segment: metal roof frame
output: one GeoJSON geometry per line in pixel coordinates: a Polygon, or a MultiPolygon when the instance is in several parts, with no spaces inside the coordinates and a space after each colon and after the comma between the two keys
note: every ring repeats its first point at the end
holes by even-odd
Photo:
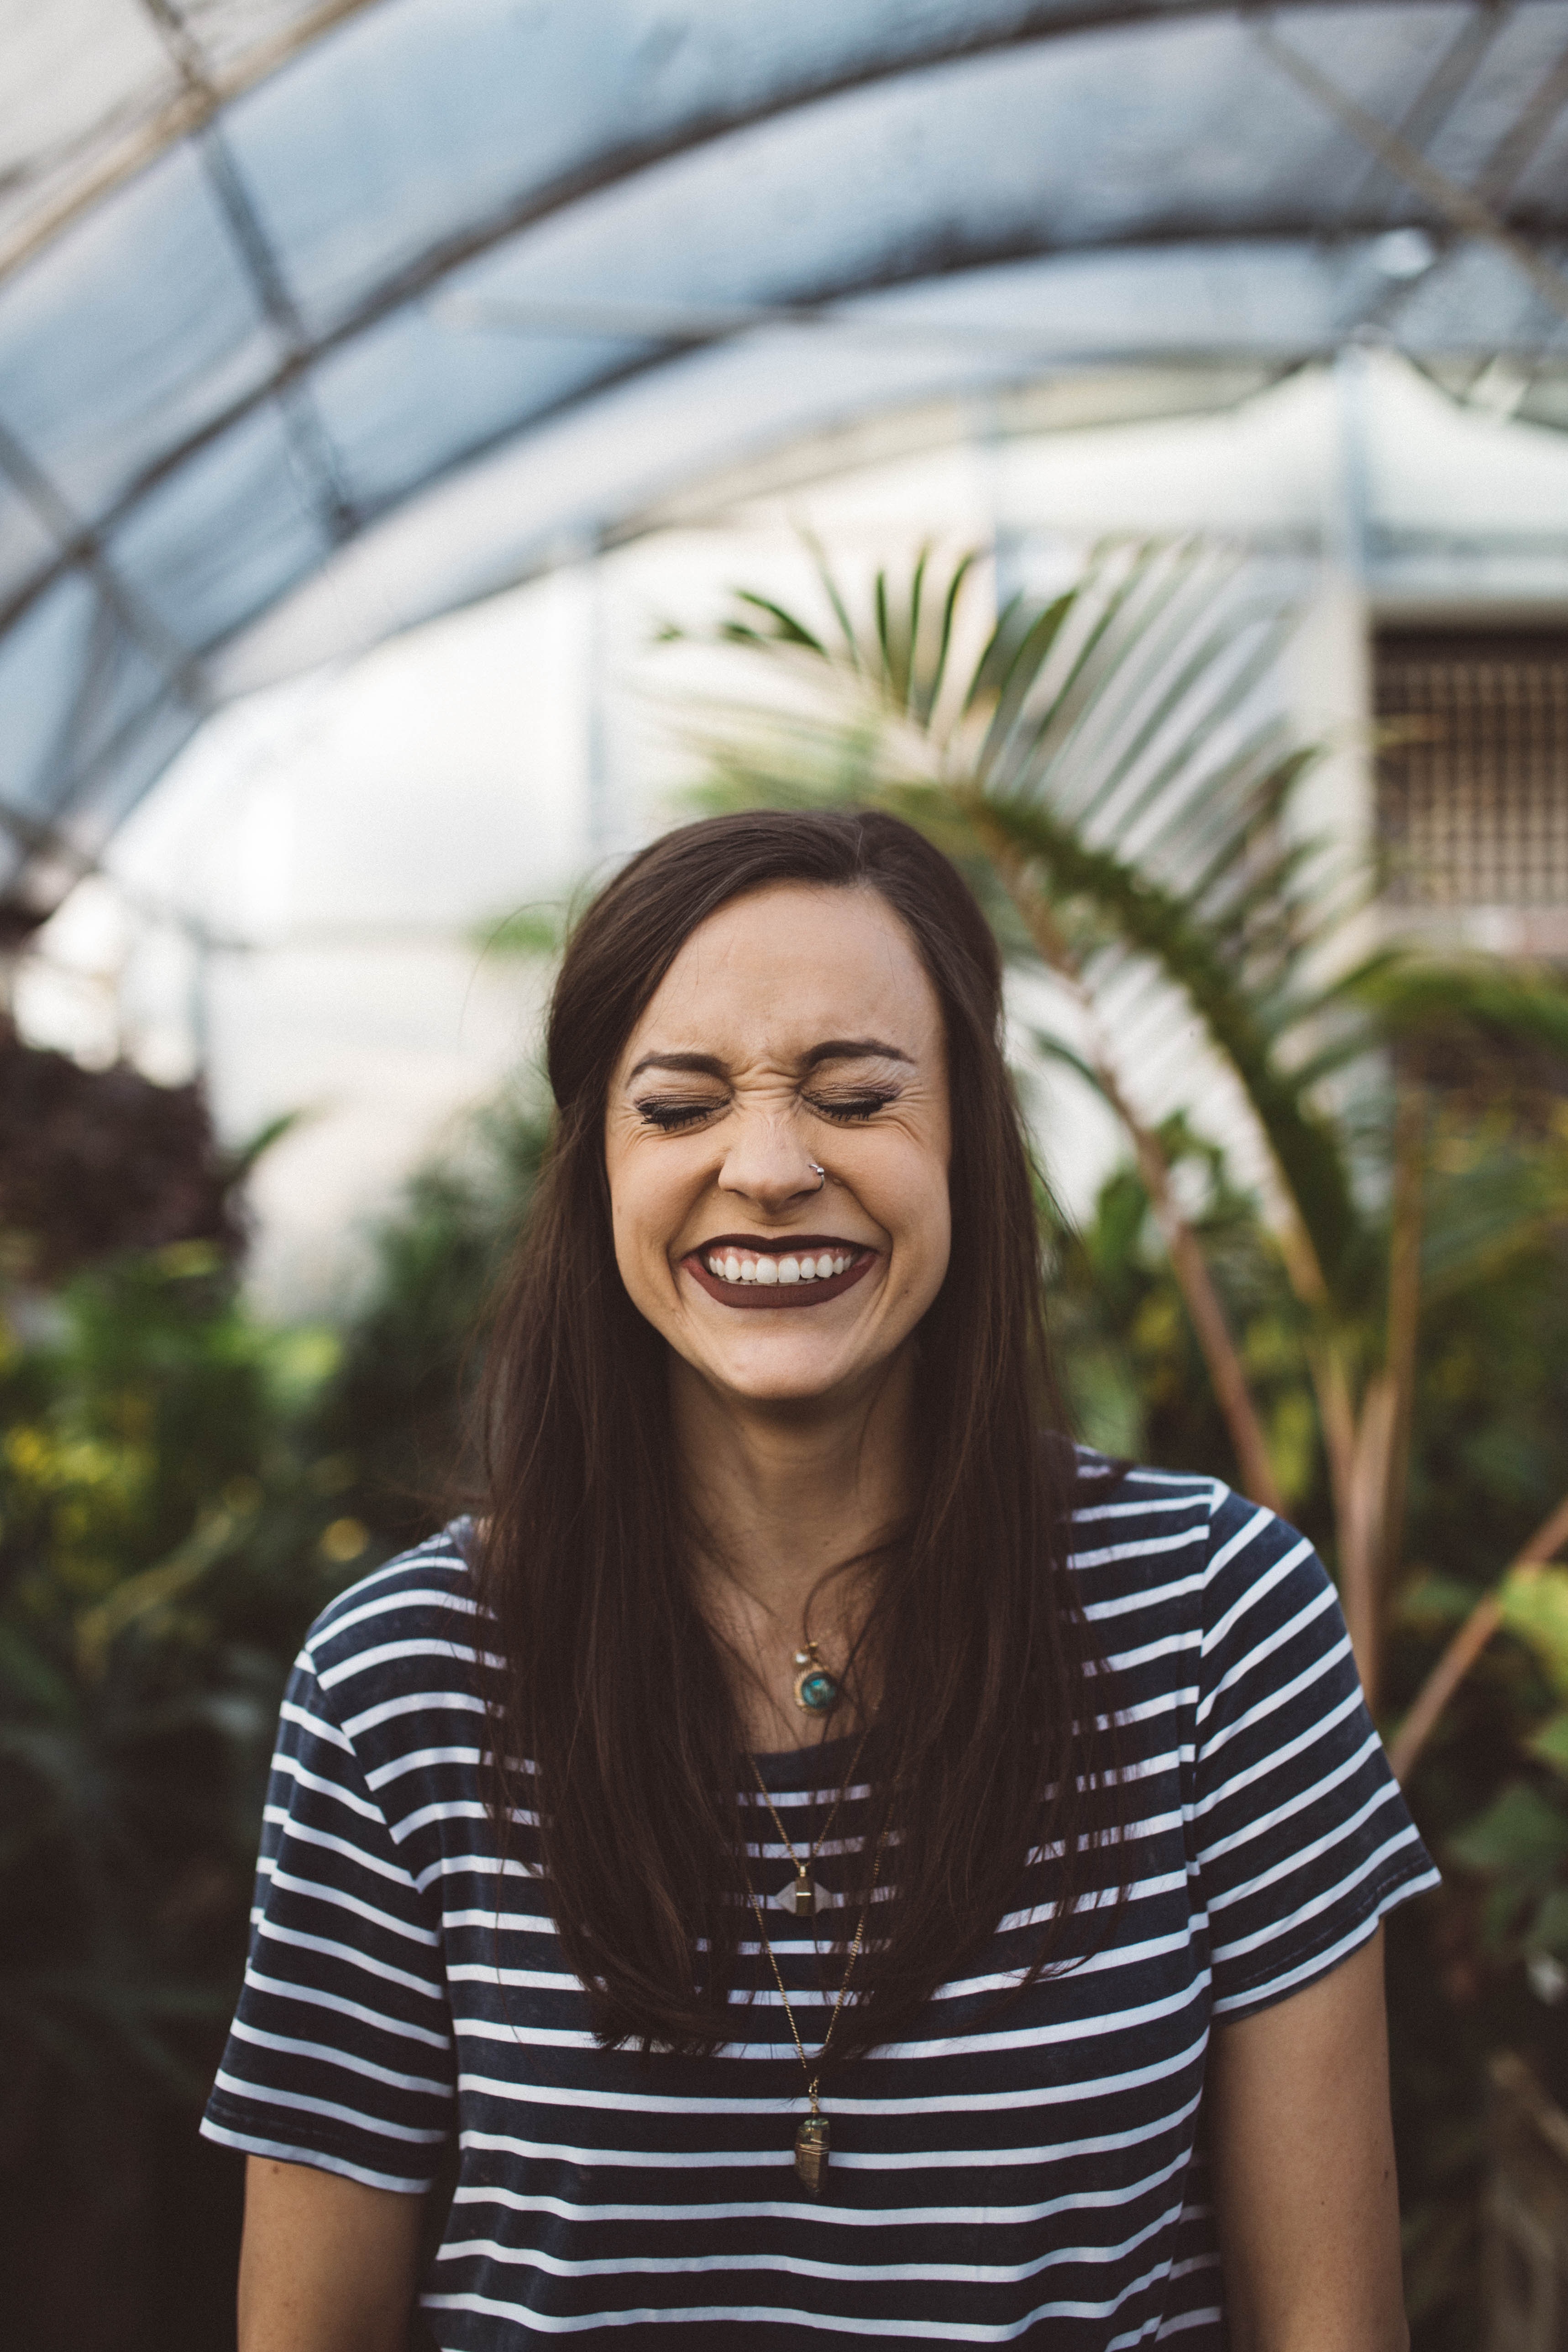
{"type": "MultiPolygon", "coordinates": [[[[0,792],[0,918],[25,931],[203,715],[247,674],[235,651],[389,521],[431,509],[513,446],[557,449],[585,423],[625,433],[685,383],[716,403],[731,382],[738,420],[714,467],[746,460],[756,346],[818,334],[839,363],[841,415],[1138,358],[1278,370],[1372,330],[1424,361],[1509,352],[1555,374],[1568,361],[1568,172],[1551,172],[1568,107],[1568,0],[1308,0],[1264,11],[1208,0],[927,0],[916,9],[869,0],[799,12],[795,47],[731,58],[716,0],[575,0],[581,43],[695,42],[689,106],[606,102],[604,138],[552,172],[521,152],[515,184],[454,216],[447,190],[464,185],[463,122],[434,127],[453,142],[450,180],[431,179],[431,228],[342,285],[287,234],[289,123],[305,122],[301,153],[344,174],[338,220],[353,221],[354,127],[376,124],[352,92],[336,151],[310,112],[351,58],[405,75],[466,40],[516,65],[522,8],[474,0],[437,18],[430,0],[78,0],[79,6],[141,10],[172,55],[183,95],[0,255],[0,738],[24,746],[0,792]],[[1103,141],[1124,206],[1051,204],[1039,155],[991,156],[974,74],[1005,57],[1042,91],[1092,75],[1111,35],[1130,74],[1099,80],[1103,109],[1156,57],[1163,71],[1223,26],[1218,57],[1239,100],[1279,112],[1285,89],[1316,112],[1315,135],[1284,112],[1308,171],[1256,169],[1245,205],[1233,200],[1203,89],[1172,79],[1170,107],[1192,111],[1187,194],[1137,181],[1137,152],[1103,141]],[[82,240],[118,258],[155,194],[167,250],[147,254],[148,301],[163,299],[181,252],[229,307],[211,386],[158,406],[168,346],[131,349],[148,383],[145,411],[93,428],[94,384],[74,385],[59,354],[117,320],[124,286],[82,240]],[[726,159],[752,170],[763,151],[783,188],[818,205],[793,258],[758,250],[753,280],[715,297],[703,278],[735,263],[721,236],[658,255],[665,279],[630,299],[615,277],[616,223],[681,215],[681,177],[726,159]],[[838,220],[816,181],[789,182],[789,149],[820,156],[826,127],[881,104],[890,143],[885,163],[883,226],[856,218],[852,172],[838,220]],[[399,335],[450,411],[450,430],[382,463],[387,436],[344,449],[344,371],[366,370],[395,425],[399,335]],[[971,218],[899,174],[898,137],[942,100],[972,143],[978,192],[971,218]],[[1117,291],[1156,257],[1231,285],[1185,350],[1145,316],[1116,311],[1117,291]],[[1263,262],[1289,251],[1313,283],[1294,340],[1278,319],[1253,328],[1263,262]],[[1100,268],[1104,335],[1063,334],[1052,290],[1075,268],[1100,268]],[[270,6],[289,21],[265,25],[221,66],[204,48],[197,10],[227,11],[240,35],[270,6]],[[1431,265],[1381,274],[1371,257],[1391,231],[1426,238],[1431,265]],[[66,470],[7,412],[12,384],[58,430],[66,470]],[[550,268],[574,236],[602,279],[550,289],[550,268]],[[1480,320],[1472,347],[1435,292],[1459,285],[1458,312],[1480,320]],[[461,393],[489,370],[506,383],[463,416],[461,393]],[[472,336],[461,363],[428,331],[438,297],[445,333],[472,336]],[[498,339],[526,346],[535,386],[494,350],[498,339]],[[993,286],[996,314],[976,319],[967,293],[993,286]],[[132,455],[114,471],[111,423],[132,455]],[[519,268],[521,291],[484,280],[519,268]],[[1004,200],[987,215],[987,170],[1004,200]],[[866,364],[841,364],[847,337],[866,364]]],[[[533,540],[516,522],[468,568],[433,565],[426,611],[548,561],[548,546],[616,537],[637,513],[690,487],[692,455],[681,449],[662,483],[626,465],[596,512],[539,502],[533,540]]],[[[581,100],[570,28],[541,31],[567,100],[581,100]]],[[[804,402],[797,428],[819,432],[835,417],[804,402]]],[[[395,91],[423,134],[419,86],[395,91]]],[[[388,625],[423,615],[416,593],[388,625]]]]}

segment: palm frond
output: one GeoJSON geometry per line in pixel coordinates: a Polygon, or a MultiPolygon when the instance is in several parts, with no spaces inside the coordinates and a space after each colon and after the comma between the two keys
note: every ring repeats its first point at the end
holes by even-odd
{"type": "Polygon", "coordinates": [[[1473,956],[1440,961],[1408,953],[1361,976],[1356,992],[1377,1013],[1390,1035],[1411,1042],[1462,1032],[1502,1048],[1536,1047],[1552,1056],[1568,1059],[1568,982],[1551,970],[1533,971],[1496,959],[1473,956]]]}
{"type": "Polygon", "coordinates": [[[1204,923],[1187,903],[1104,850],[1088,847],[1071,827],[1058,824],[1045,809],[1004,802],[988,805],[987,814],[1026,855],[1044,867],[1055,893],[1085,897],[1114,927],[1119,938],[1144,953],[1191,1001],[1247,1091],[1326,1270],[1342,1265],[1357,1222],[1347,1171],[1331,1127],[1308,1110],[1294,1076],[1279,1069],[1273,1039],[1258,1020],[1252,1002],[1204,923]]]}
{"type": "Polygon", "coordinates": [[[972,870],[984,868],[976,824],[998,829],[1028,866],[1093,993],[1125,1014],[1148,973],[1142,1019],[1169,1026],[1176,1003],[1191,1007],[1239,1083],[1330,1285],[1352,1260],[1362,1219],[1342,1141],[1312,1103],[1313,1085],[1367,1052],[1378,1027],[1371,1003],[1333,990],[1326,942],[1342,901],[1328,886],[1325,852],[1290,834],[1291,801],[1310,760],[1264,692],[1291,619],[1287,598],[1252,583],[1238,558],[1195,545],[1145,545],[1102,548],[1078,583],[1045,601],[1015,596],[980,634],[965,625],[983,578],[972,551],[941,566],[926,548],[902,581],[879,571],[860,618],[817,551],[817,578],[835,626],[826,630],[760,596],[747,600],[742,625],[820,689],[811,707],[722,718],[704,748],[710,776],[734,803],[763,798],[804,806],[845,798],[898,808],[972,870]],[[964,678],[952,674],[960,639],[974,646],[964,678]]]}

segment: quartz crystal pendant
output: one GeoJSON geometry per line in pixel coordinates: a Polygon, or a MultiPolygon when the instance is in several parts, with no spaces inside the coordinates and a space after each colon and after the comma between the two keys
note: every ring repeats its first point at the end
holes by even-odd
{"type": "Polygon", "coordinates": [[[797,2174],[809,2194],[818,2196],[822,2193],[829,2164],[829,2120],[815,2112],[803,2119],[797,2130],[795,2144],[795,2162],[797,2174]]]}
{"type": "Polygon", "coordinates": [[[767,1898],[767,1907],[776,1909],[793,1918],[812,1917],[843,1906],[844,1898],[829,1891],[820,1884],[802,1875],[797,1877],[767,1898]]]}

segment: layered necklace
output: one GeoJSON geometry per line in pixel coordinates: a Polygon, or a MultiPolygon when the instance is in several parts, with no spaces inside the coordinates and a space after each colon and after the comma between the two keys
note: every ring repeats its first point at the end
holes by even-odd
{"type": "MultiPolygon", "coordinates": [[[[846,1790],[842,1789],[806,1856],[803,1859],[784,1828],[753,1758],[752,1768],[759,1790],[797,1876],[791,1893],[791,1906],[797,1916],[812,1916],[823,1905],[823,1896],[811,1874],[837,1817],[846,1790]]],[[[850,1765],[847,1786],[853,1783],[868,1735],[868,1728],[862,1736],[850,1765]]]]}
{"type": "MultiPolygon", "coordinates": [[[[886,1825],[877,1843],[871,1877],[823,2042],[815,2058],[808,2057],[767,1930],[761,1904],[747,1874],[747,1892],[805,2080],[808,2112],[796,2129],[793,2158],[797,2175],[810,2195],[820,2196],[825,2186],[830,2154],[830,2126],[819,2105],[820,2074],[850,1988],[851,1979],[861,1951],[880,1870],[888,1834],[886,1825]]],[[[753,1769],[760,1792],[796,1872],[792,1905],[797,1916],[812,1916],[819,1907],[819,1895],[810,1873],[838,1814],[845,1792],[842,1789],[804,1861],[790,1839],[753,1759],[753,1769]]],[[[868,1727],[852,1759],[847,1784],[853,1782],[868,1734],[868,1727]]]]}

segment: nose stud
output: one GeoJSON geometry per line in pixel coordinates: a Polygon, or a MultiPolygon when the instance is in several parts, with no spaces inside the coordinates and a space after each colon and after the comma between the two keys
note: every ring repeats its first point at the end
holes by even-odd
{"type": "Polygon", "coordinates": [[[816,1189],[819,1192],[824,1188],[826,1181],[826,1170],[816,1163],[808,1161],[807,1166],[819,1181],[816,1189]]]}

